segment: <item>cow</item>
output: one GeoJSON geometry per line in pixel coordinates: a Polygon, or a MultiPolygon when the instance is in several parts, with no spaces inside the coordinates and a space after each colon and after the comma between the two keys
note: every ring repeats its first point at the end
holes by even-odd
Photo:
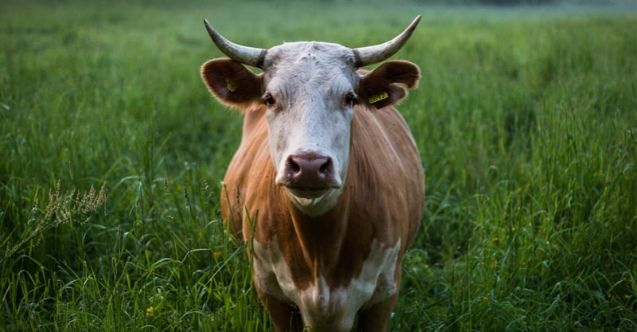
{"type": "Polygon", "coordinates": [[[204,20],[205,28],[218,49],[229,57],[209,60],[201,66],[201,77],[212,95],[222,104],[240,110],[243,116],[242,138],[222,183],[221,198],[221,214],[230,231],[245,243],[252,263],[253,282],[258,298],[269,314],[276,331],[348,331],[354,328],[365,331],[387,331],[392,310],[397,300],[401,275],[401,260],[406,250],[414,240],[423,216],[424,200],[424,172],[415,141],[403,117],[393,106],[406,97],[408,89],[415,88],[420,78],[419,66],[406,61],[388,61],[370,71],[361,70],[364,66],[381,63],[394,54],[406,43],[420,20],[420,15],[399,35],[382,44],[355,48],[324,42],[289,42],[265,50],[230,42],[204,20]],[[257,68],[257,74],[245,65],[257,68]]]}

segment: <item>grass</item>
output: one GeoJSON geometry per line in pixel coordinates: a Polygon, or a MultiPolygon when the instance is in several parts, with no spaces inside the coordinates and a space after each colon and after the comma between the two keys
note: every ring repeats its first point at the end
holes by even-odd
{"type": "Polygon", "coordinates": [[[219,330],[260,331],[272,328],[253,291],[245,249],[232,241],[218,216],[219,184],[240,138],[241,117],[212,101],[198,75],[198,66],[207,59],[220,56],[207,37],[200,19],[206,17],[233,41],[266,48],[286,40],[318,39],[358,46],[383,41],[397,32],[418,13],[425,15],[411,41],[396,57],[417,62],[424,73],[420,86],[400,108],[414,132],[427,173],[427,212],[416,243],[404,258],[401,296],[392,319],[392,330],[637,330],[637,18],[634,10],[616,11],[423,7],[406,1],[400,5],[373,4],[244,3],[220,4],[198,1],[184,3],[131,1],[118,3],[46,2],[25,1],[0,4],[0,264],[0,330],[219,330]]]}

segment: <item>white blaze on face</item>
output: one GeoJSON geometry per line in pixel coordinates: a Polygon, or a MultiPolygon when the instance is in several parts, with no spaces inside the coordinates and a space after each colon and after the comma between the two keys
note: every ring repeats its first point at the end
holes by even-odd
{"type": "MultiPolygon", "coordinates": [[[[354,92],[358,78],[353,68],[351,50],[337,44],[310,42],[287,43],[269,50],[266,61],[265,92],[271,94],[276,102],[267,112],[270,150],[275,169],[277,170],[276,183],[281,184],[285,175],[287,159],[291,156],[306,153],[312,153],[330,158],[334,173],[334,182],[340,187],[345,180],[349,154],[351,125],[353,114],[353,108],[345,102],[345,95],[354,92]]],[[[315,215],[324,213],[335,204],[341,189],[333,188],[325,191],[320,197],[312,198],[297,197],[288,190],[291,200],[306,214],[315,215]]]]}

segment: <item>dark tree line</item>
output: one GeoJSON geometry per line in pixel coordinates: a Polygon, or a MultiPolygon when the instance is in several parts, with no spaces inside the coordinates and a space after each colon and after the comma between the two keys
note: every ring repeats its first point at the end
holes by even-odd
{"type": "Polygon", "coordinates": [[[554,3],[556,1],[552,0],[479,0],[478,2],[485,4],[502,5],[525,5],[523,4],[532,5],[537,5],[554,3]]]}
{"type": "Polygon", "coordinates": [[[623,4],[634,4],[634,0],[414,0],[421,3],[440,4],[472,4],[495,5],[504,6],[527,5],[539,5],[562,4],[570,4],[575,5],[579,4],[590,5],[600,5],[623,4]]]}

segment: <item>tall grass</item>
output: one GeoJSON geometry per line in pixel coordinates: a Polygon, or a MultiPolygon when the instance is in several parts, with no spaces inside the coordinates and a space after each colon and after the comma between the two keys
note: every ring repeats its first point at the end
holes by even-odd
{"type": "Polygon", "coordinates": [[[358,46],[382,41],[400,30],[418,12],[425,16],[409,44],[395,57],[417,62],[424,73],[420,87],[400,107],[415,135],[427,173],[427,209],[417,241],[404,259],[402,292],[392,320],[393,330],[524,330],[637,329],[637,29],[635,12],[557,11],[546,17],[547,10],[435,8],[402,2],[401,6],[333,3],[329,8],[306,3],[183,3],[138,1],[127,3],[8,2],[0,5],[0,297],[0,326],[7,330],[112,330],[171,329],[260,331],[272,328],[252,289],[246,249],[231,239],[218,216],[219,183],[240,137],[241,117],[213,102],[198,76],[198,66],[217,55],[200,22],[206,16],[226,35],[239,42],[265,48],[289,40],[318,39],[358,46]]]}

